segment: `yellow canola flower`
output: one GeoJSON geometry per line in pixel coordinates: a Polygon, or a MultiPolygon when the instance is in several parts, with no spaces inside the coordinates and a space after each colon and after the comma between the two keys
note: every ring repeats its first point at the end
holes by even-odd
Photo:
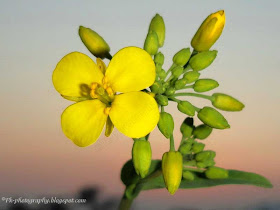
{"type": "Polygon", "coordinates": [[[218,11],[218,12],[210,14],[204,21],[199,28],[193,38],[191,42],[192,47],[198,52],[205,51],[209,50],[211,47],[218,39],[222,33],[225,23],[226,19],[225,18],[225,14],[224,10],[223,10],[218,11]]]}
{"type": "Polygon", "coordinates": [[[61,59],[54,70],[52,78],[55,89],[66,99],[77,102],[64,110],[61,117],[61,123],[64,134],[76,144],[81,147],[85,147],[94,143],[100,135],[107,120],[106,132],[106,136],[110,135],[114,125],[120,132],[129,137],[134,138],[139,138],[144,136],[151,132],[157,124],[159,119],[159,112],[157,104],[154,98],[148,94],[140,91],[154,84],[155,76],[155,65],[150,55],[142,49],[135,47],[127,47],[122,49],[114,55],[107,69],[101,59],[97,59],[97,64],[90,58],[86,55],[78,52],[72,52],[61,59]]]}

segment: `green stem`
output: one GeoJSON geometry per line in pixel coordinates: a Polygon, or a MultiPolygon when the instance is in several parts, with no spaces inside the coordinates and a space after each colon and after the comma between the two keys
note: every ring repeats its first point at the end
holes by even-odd
{"type": "Polygon", "coordinates": [[[124,194],[119,205],[118,209],[121,210],[129,210],[132,204],[133,200],[134,199],[129,199],[125,196],[125,192],[124,194]]]}
{"type": "Polygon", "coordinates": [[[180,89],[186,89],[193,88],[195,86],[193,85],[188,85],[190,86],[186,86],[180,89]]]}
{"type": "Polygon", "coordinates": [[[173,134],[170,136],[170,151],[175,151],[174,139],[173,134]]]}
{"type": "Polygon", "coordinates": [[[177,96],[193,96],[201,98],[207,99],[211,101],[212,101],[212,96],[204,95],[205,94],[191,93],[176,93],[172,96],[176,97],[177,96]]]}
{"type": "Polygon", "coordinates": [[[164,112],[164,106],[161,106],[161,112],[164,112]]]}
{"type": "Polygon", "coordinates": [[[201,173],[205,171],[202,169],[197,168],[193,168],[183,167],[184,171],[185,170],[196,172],[200,172],[201,173]]]}
{"type": "Polygon", "coordinates": [[[170,100],[175,102],[180,103],[182,101],[173,97],[168,97],[170,100]]]}
{"type": "Polygon", "coordinates": [[[183,73],[183,74],[187,72],[189,70],[191,70],[191,66],[189,64],[184,68],[183,73]]]}
{"type": "MultiPolygon", "coordinates": [[[[177,64],[173,63],[166,73],[166,76],[168,76],[168,75],[171,71],[176,65],[177,64]]],[[[164,79],[165,79],[165,78],[164,77],[164,79]]]]}
{"type": "Polygon", "coordinates": [[[168,82],[173,79],[173,75],[172,75],[164,82],[168,82]]]}

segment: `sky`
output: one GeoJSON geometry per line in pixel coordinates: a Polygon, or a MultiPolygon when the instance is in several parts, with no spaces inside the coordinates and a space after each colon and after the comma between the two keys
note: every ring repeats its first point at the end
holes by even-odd
{"type": "MultiPolygon", "coordinates": [[[[183,207],[195,207],[199,209],[216,208],[223,208],[229,205],[237,208],[248,205],[256,205],[260,203],[280,203],[280,160],[279,156],[280,140],[279,128],[280,122],[279,108],[280,104],[279,84],[280,72],[279,48],[280,44],[279,14],[280,1],[154,1],[76,1],[70,0],[52,1],[6,1],[0,0],[0,95],[1,99],[0,120],[0,192],[2,196],[12,195],[29,196],[41,194],[69,194],[86,185],[97,185],[101,187],[104,196],[109,195],[121,196],[124,188],[119,178],[121,166],[131,157],[132,140],[115,130],[110,138],[106,138],[102,135],[94,145],[86,148],[78,148],[62,133],[60,125],[60,115],[71,102],[61,98],[52,85],[51,76],[58,61],[65,55],[73,51],[78,51],[86,54],[95,59],[82,43],[78,35],[78,27],[82,25],[91,28],[101,34],[111,47],[111,55],[126,46],[134,46],[143,47],[150,20],[157,13],[164,17],[166,28],[165,46],[161,49],[166,59],[164,66],[166,70],[171,64],[173,55],[179,50],[190,46],[190,40],[203,20],[211,13],[224,8],[226,15],[226,25],[222,35],[213,48],[218,50],[218,56],[211,66],[202,72],[201,77],[218,80],[220,85],[214,92],[221,92],[229,94],[241,100],[246,106],[244,110],[236,113],[222,112],[231,125],[231,129],[221,131],[216,129],[209,139],[205,140],[206,148],[217,151],[216,161],[218,166],[258,173],[268,178],[274,186],[273,190],[247,186],[223,186],[205,189],[181,190],[171,197],[165,189],[142,192],[137,199],[137,209],[150,208],[169,209],[176,206],[183,207]]],[[[153,159],[159,159],[169,146],[168,141],[155,129],[150,138],[153,151],[153,159]]],[[[175,116],[175,143],[178,147],[180,137],[179,128],[184,116],[177,111],[174,103],[166,109],[175,116]]],[[[206,101],[190,98],[197,106],[208,105],[206,101]]]]}

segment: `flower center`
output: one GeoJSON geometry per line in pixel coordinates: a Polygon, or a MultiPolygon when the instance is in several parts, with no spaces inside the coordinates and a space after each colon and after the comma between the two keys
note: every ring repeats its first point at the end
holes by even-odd
{"type": "Polygon", "coordinates": [[[102,102],[107,105],[104,111],[104,113],[108,115],[110,111],[111,108],[110,107],[115,95],[113,90],[108,82],[108,80],[105,75],[102,81],[102,85],[97,83],[92,83],[91,87],[90,96],[95,99],[99,99],[102,102]]]}

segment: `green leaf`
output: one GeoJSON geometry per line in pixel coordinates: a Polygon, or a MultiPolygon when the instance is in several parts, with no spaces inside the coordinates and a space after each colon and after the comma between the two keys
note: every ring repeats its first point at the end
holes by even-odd
{"type": "MultiPolygon", "coordinates": [[[[193,181],[182,179],[180,187],[182,189],[205,188],[221,185],[237,184],[244,185],[252,185],[260,187],[268,188],[272,188],[272,185],[269,180],[262,176],[254,173],[240,171],[234,170],[229,170],[229,177],[226,179],[207,179],[203,173],[199,172],[193,172],[195,177],[193,181]]],[[[131,159],[123,166],[121,178],[123,182],[126,186],[132,184],[136,184],[134,192],[138,193],[142,190],[147,190],[154,189],[165,188],[165,186],[161,171],[161,160],[153,160],[150,169],[148,176],[142,180],[135,172],[133,166],[131,159]]]]}

